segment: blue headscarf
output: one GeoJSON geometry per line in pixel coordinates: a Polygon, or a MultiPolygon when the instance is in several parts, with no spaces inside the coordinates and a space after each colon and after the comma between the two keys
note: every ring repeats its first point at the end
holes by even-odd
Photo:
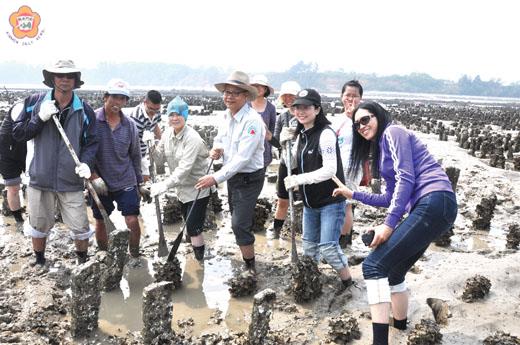
{"type": "Polygon", "coordinates": [[[173,100],[169,102],[167,108],[167,113],[169,117],[171,113],[176,113],[180,115],[184,118],[185,121],[187,121],[189,110],[188,105],[181,97],[177,96],[173,99],[173,100]]]}

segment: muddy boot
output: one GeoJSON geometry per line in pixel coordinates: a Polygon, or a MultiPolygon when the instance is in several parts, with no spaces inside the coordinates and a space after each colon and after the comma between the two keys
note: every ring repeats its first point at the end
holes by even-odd
{"type": "Polygon", "coordinates": [[[140,252],[139,247],[133,247],[129,246],[129,251],[132,258],[139,258],[140,256],[140,252]]]}
{"type": "Polygon", "coordinates": [[[273,235],[273,239],[279,239],[280,237],[280,233],[283,226],[285,220],[275,219],[274,220],[273,227],[269,229],[272,231],[273,235]]]}
{"type": "Polygon", "coordinates": [[[347,246],[352,244],[352,232],[348,233],[350,234],[344,235],[340,235],[339,242],[340,247],[343,249],[345,249],[347,246]]]}
{"type": "Polygon", "coordinates": [[[22,215],[22,209],[19,209],[15,211],[12,211],[12,213],[17,223],[23,223],[24,221],[24,219],[22,215]]]}
{"type": "Polygon", "coordinates": [[[76,251],[77,259],[77,263],[78,265],[82,264],[86,262],[88,258],[87,257],[87,251],[76,251]]]}
{"type": "Polygon", "coordinates": [[[255,257],[249,259],[243,258],[244,260],[244,270],[254,275],[256,275],[257,271],[256,273],[255,257]]]}
{"type": "Polygon", "coordinates": [[[36,260],[32,263],[29,265],[33,266],[33,267],[38,265],[42,267],[45,266],[46,261],[45,256],[45,252],[42,251],[42,252],[35,251],[36,260]]]}
{"type": "Polygon", "coordinates": [[[203,246],[193,246],[193,249],[195,257],[198,261],[203,261],[204,257],[205,247],[205,245],[201,245],[203,246]]]}
{"type": "Polygon", "coordinates": [[[336,293],[336,295],[340,295],[341,294],[348,288],[354,284],[352,278],[350,278],[346,280],[341,280],[341,284],[337,290],[336,293]]]}

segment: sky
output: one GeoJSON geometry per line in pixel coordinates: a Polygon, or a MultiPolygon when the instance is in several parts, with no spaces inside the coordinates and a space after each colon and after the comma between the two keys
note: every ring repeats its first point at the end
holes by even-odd
{"type": "Polygon", "coordinates": [[[516,1],[414,0],[361,0],[355,1],[317,0],[180,0],[168,1],[148,0],[144,1],[88,0],[81,1],[49,0],[9,0],[0,2],[0,62],[16,62],[47,65],[58,59],[69,58],[74,60],[79,67],[90,68],[101,62],[163,62],[197,67],[206,66],[242,70],[250,74],[284,71],[300,61],[317,63],[321,71],[341,69],[346,72],[373,73],[380,75],[426,73],[433,77],[457,81],[463,74],[473,77],[479,74],[482,80],[499,79],[505,84],[520,81],[520,46],[518,42],[520,3],[516,1]],[[38,39],[13,40],[13,28],[9,22],[9,16],[24,4],[41,16],[38,39]]]}

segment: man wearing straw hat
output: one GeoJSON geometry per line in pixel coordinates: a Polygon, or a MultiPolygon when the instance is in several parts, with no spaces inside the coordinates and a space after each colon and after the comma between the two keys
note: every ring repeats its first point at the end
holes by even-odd
{"type": "Polygon", "coordinates": [[[263,186],[264,178],[264,148],[265,126],[260,115],[247,103],[255,98],[257,93],[256,88],[250,85],[248,75],[240,71],[236,71],[230,74],[225,82],[215,84],[216,89],[223,93],[223,99],[227,109],[224,121],[219,129],[210,153],[211,159],[223,158],[223,167],[213,174],[201,177],[195,187],[198,189],[207,188],[227,180],[229,205],[232,217],[232,228],[237,243],[240,248],[246,270],[256,274],[254,243],[255,239],[252,229],[255,205],[263,186]]]}
{"type": "Polygon", "coordinates": [[[25,233],[31,236],[36,259],[35,264],[45,266],[45,257],[46,239],[55,222],[54,214],[56,202],[64,222],[71,229],[71,236],[75,241],[78,263],[84,263],[87,258],[88,240],[93,234],[89,227],[83,192],[85,178],[89,178],[93,167],[98,144],[96,136],[96,120],[94,112],[90,106],[76,95],[73,90],[79,88],[83,83],[80,72],[71,60],[59,60],[53,65],[43,70],[44,84],[53,89],[44,93],[32,95],[24,103],[31,106],[24,108],[13,128],[13,138],[21,142],[34,139],[34,154],[29,169],[30,184],[27,190],[29,222],[25,224],[25,233]],[[55,124],[49,120],[56,113],[74,150],[82,163],[77,167],[55,124]]]}

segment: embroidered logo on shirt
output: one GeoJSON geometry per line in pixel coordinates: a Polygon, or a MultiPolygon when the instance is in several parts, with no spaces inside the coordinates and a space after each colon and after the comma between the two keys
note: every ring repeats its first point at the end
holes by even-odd
{"type": "Polygon", "coordinates": [[[256,133],[256,129],[254,125],[252,125],[248,127],[247,132],[250,135],[255,135],[256,133]]]}
{"type": "Polygon", "coordinates": [[[325,148],[325,152],[328,154],[332,154],[334,152],[334,148],[330,146],[329,146],[325,148]]]}

